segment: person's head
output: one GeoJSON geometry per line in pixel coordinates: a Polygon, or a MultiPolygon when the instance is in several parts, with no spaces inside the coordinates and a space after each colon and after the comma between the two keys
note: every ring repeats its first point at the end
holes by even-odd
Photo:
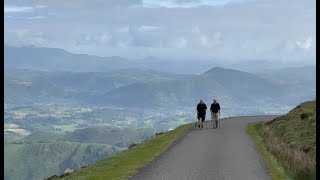
{"type": "Polygon", "coordinates": [[[217,100],[215,99],[212,101],[215,103],[217,103],[217,100]]]}
{"type": "Polygon", "coordinates": [[[201,98],[200,103],[203,104],[203,100],[201,98]]]}

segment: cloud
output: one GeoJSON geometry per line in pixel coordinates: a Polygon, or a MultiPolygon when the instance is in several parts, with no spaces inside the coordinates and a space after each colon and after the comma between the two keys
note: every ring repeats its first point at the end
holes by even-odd
{"type": "Polygon", "coordinates": [[[109,32],[102,32],[104,33],[91,34],[87,34],[89,33],[79,35],[77,40],[76,43],[78,45],[110,45],[111,41],[113,37],[109,32]]]}
{"type": "Polygon", "coordinates": [[[178,38],[169,44],[171,47],[176,48],[183,48],[187,47],[188,43],[188,41],[185,37],[182,37],[178,38]]]}
{"type": "Polygon", "coordinates": [[[196,41],[198,42],[200,46],[207,48],[211,48],[216,46],[220,44],[222,41],[222,33],[220,32],[216,32],[212,35],[205,34],[201,32],[199,27],[197,26],[195,26],[192,30],[192,32],[195,36],[196,41]]]}
{"type": "Polygon", "coordinates": [[[126,33],[129,32],[129,26],[125,26],[125,27],[118,28],[117,27],[116,32],[122,33],[126,33]]]}
{"type": "Polygon", "coordinates": [[[144,8],[157,8],[161,7],[168,8],[195,8],[203,6],[219,6],[226,5],[232,3],[247,2],[251,0],[143,0],[142,3],[144,8]]]}
{"type": "Polygon", "coordinates": [[[259,58],[276,59],[281,55],[287,59],[296,58],[315,58],[316,16],[315,0],[308,0],[304,1],[298,0],[265,0],[236,3],[241,1],[229,0],[226,6],[210,5],[204,5],[216,1],[194,0],[163,0],[159,1],[145,0],[110,0],[106,1],[98,0],[72,0],[68,1],[58,0],[5,0],[6,12],[29,12],[27,13],[5,13],[4,29],[6,42],[11,42],[11,44],[28,45],[34,43],[41,44],[41,38],[47,41],[43,46],[48,46],[55,41],[56,47],[75,49],[85,49],[91,47],[97,55],[107,56],[112,55],[134,55],[151,47],[150,55],[157,56],[168,56],[165,58],[180,58],[181,56],[195,58],[199,55],[213,59],[212,57],[224,59],[255,59],[259,58]],[[153,3],[155,8],[147,8],[143,6],[131,7],[140,3],[153,3]],[[26,9],[7,10],[11,7],[30,7],[26,9]],[[28,32],[11,32],[10,31],[27,28],[28,32]],[[30,32],[43,32],[43,35],[35,35],[30,32]],[[279,47],[280,42],[286,43],[279,47]],[[20,33],[25,35],[16,35],[20,33]]]}
{"type": "Polygon", "coordinates": [[[305,41],[296,41],[296,46],[302,49],[308,50],[309,49],[312,47],[312,41],[313,41],[312,37],[308,37],[305,41]]]}
{"type": "Polygon", "coordinates": [[[5,17],[15,19],[26,20],[35,20],[44,19],[47,17],[43,16],[13,16],[9,15],[5,17]]]}
{"type": "Polygon", "coordinates": [[[7,6],[9,5],[6,6],[5,4],[4,9],[4,13],[19,13],[32,12],[36,9],[42,9],[48,7],[46,6],[41,5],[31,6],[17,6],[11,5],[7,6]]]}
{"type": "Polygon", "coordinates": [[[107,43],[108,42],[112,39],[112,35],[109,34],[111,33],[106,32],[108,33],[103,33],[100,37],[99,41],[103,44],[107,43]]]}
{"type": "Polygon", "coordinates": [[[132,43],[129,39],[125,40],[118,40],[116,43],[116,47],[123,48],[125,48],[131,46],[131,42],[132,43]]]}
{"type": "Polygon", "coordinates": [[[4,9],[4,13],[13,13],[26,12],[30,12],[34,11],[34,7],[26,6],[5,6],[4,9]]]}
{"type": "Polygon", "coordinates": [[[140,26],[138,29],[138,31],[143,32],[148,32],[155,31],[161,28],[156,26],[142,25],[144,26],[140,26]]]}
{"type": "Polygon", "coordinates": [[[7,5],[31,6],[37,6],[41,8],[41,6],[45,6],[50,8],[65,9],[69,10],[69,11],[81,9],[85,10],[108,9],[116,7],[116,8],[123,7],[128,7],[135,6],[141,4],[141,0],[89,0],[58,0],[8,0],[4,0],[4,4],[7,5]],[[41,5],[38,4],[41,3],[41,5]]]}
{"type": "Polygon", "coordinates": [[[28,29],[15,29],[13,30],[6,31],[4,32],[8,35],[6,36],[5,37],[5,43],[15,45],[19,45],[23,44],[39,46],[45,46],[49,44],[49,42],[46,36],[43,32],[39,31],[32,31],[28,29]]]}

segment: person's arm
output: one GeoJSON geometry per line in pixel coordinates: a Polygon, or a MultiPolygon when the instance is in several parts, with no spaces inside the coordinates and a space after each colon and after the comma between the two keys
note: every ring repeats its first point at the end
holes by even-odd
{"type": "Polygon", "coordinates": [[[219,106],[219,117],[220,115],[220,110],[221,112],[220,104],[219,106]]]}

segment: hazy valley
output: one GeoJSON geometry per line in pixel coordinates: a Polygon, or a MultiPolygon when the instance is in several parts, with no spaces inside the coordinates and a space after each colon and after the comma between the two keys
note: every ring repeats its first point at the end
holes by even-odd
{"type": "Polygon", "coordinates": [[[132,144],[149,138],[157,132],[170,130],[182,124],[196,120],[195,109],[196,105],[202,98],[209,107],[214,97],[221,103],[222,117],[269,114],[283,114],[300,102],[315,99],[315,66],[282,68],[256,73],[239,70],[236,66],[232,68],[226,68],[222,65],[194,63],[186,63],[181,67],[168,64],[169,69],[165,68],[166,63],[160,65],[151,60],[139,63],[119,57],[104,58],[93,56],[72,54],[60,49],[40,48],[23,48],[5,47],[4,98],[5,109],[4,114],[5,157],[5,179],[13,179],[18,176],[24,179],[38,179],[55,174],[60,174],[67,168],[76,169],[104,158],[111,156],[132,144]],[[26,164],[34,164],[27,168],[15,166],[18,162],[26,164]]]}

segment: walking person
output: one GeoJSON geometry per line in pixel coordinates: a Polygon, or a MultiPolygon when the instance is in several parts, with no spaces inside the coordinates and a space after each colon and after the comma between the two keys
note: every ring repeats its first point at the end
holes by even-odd
{"type": "Polygon", "coordinates": [[[213,124],[215,124],[215,128],[217,128],[219,124],[219,129],[220,127],[220,113],[221,109],[219,104],[215,98],[212,103],[210,108],[212,121],[213,125],[212,123],[213,128],[214,128],[213,124]]]}
{"type": "Polygon", "coordinates": [[[203,128],[203,121],[205,121],[205,117],[207,109],[207,107],[205,103],[204,104],[203,100],[200,100],[200,102],[197,106],[197,110],[198,126],[199,128],[203,128]]]}

